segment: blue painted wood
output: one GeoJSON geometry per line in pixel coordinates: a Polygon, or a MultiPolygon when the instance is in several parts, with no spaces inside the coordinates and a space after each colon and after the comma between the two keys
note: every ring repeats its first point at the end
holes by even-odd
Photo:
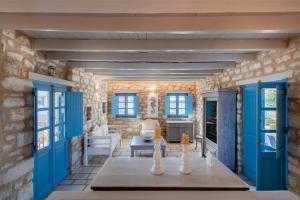
{"type": "Polygon", "coordinates": [[[64,86],[58,86],[50,85],[46,83],[38,82],[34,82],[34,90],[35,94],[34,99],[34,144],[36,148],[34,150],[34,168],[33,172],[34,194],[34,199],[44,199],[59,183],[64,177],[68,175],[68,150],[67,146],[68,142],[64,134],[61,136],[59,141],[55,141],[54,136],[55,126],[61,127],[61,131],[64,131],[65,122],[63,120],[55,125],[54,117],[55,117],[55,109],[61,108],[65,109],[61,103],[58,107],[55,107],[55,96],[54,98],[55,91],[59,91],[64,93],[66,89],[64,86]],[[49,108],[38,108],[37,103],[38,99],[37,92],[40,91],[47,91],[49,94],[49,108]],[[49,111],[49,127],[38,129],[37,123],[38,121],[38,111],[49,111]],[[38,141],[38,134],[45,130],[49,130],[49,145],[41,149],[37,149],[38,141]]]}
{"type": "Polygon", "coordinates": [[[170,112],[170,99],[168,95],[166,95],[165,98],[165,116],[169,116],[170,112]]]}
{"type": "MultiPolygon", "coordinates": [[[[285,138],[286,137],[282,136],[283,142],[278,142],[284,146],[282,149],[283,152],[278,154],[278,150],[268,147],[265,142],[266,133],[271,133],[275,134],[281,131],[285,133],[285,129],[280,126],[286,126],[286,108],[285,104],[286,100],[285,92],[283,91],[277,93],[277,99],[276,97],[277,104],[275,108],[265,108],[263,100],[264,96],[264,92],[263,92],[265,88],[279,88],[283,90],[284,86],[282,87],[277,87],[282,83],[258,83],[256,87],[256,130],[257,128],[256,135],[257,133],[256,140],[256,190],[282,190],[286,189],[286,175],[287,177],[286,168],[286,155],[285,138]],[[265,120],[265,111],[270,111],[273,110],[277,112],[277,130],[266,130],[263,124],[265,120]]],[[[245,130],[248,122],[250,127],[252,122],[245,120],[245,130]]],[[[244,157],[245,163],[247,163],[248,157],[244,157]]],[[[243,151],[247,151],[247,147],[245,147],[243,151]]],[[[245,140],[247,137],[245,132],[245,134],[245,140]]],[[[276,138],[281,137],[277,135],[276,138]]],[[[244,115],[248,115],[245,112],[244,115]]],[[[246,107],[246,103],[244,106],[246,107]]]]}
{"type": "Polygon", "coordinates": [[[116,117],[118,114],[118,96],[114,95],[111,97],[111,112],[113,117],[116,117]]]}
{"type": "Polygon", "coordinates": [[[139,113],[139,96],[135,95],[137,96],[134,96],[134,116],[136,117],[139,113]]]}
{"type": "Polygon", "coordinates": [[[235,155],[236,149],[235,150],[236,140],[236,91],[232,90],[221,90],[217,91],[211,91],[205,92],[201,94],[204,103],[203,106],[203,115],[202,124],[204,137],[203,146],[204,152],[204,156],[208,152],[215,152],[219,160],[226,166],[233,171],[235,171],[235,163],[236,159],[235,155]],[[217,108],[216,109],[217,114],[216,125],[217,138],[216,142],[212,140],[207,137],[209,129],[206,122],[207,116],[206,105],[212,103],[212,102],[216,103],[217,108]]]}
{"type": "MultiPolygon", "coordinates": [[[[64,116],[66,112],[66,99],[65,95],[66,91],[66,88],[62,88],[54,87],[54,95],[56,91],[57,92],[62,92],[62,98],[64,99],[59,99],[59,103],[57,107],[55,107],[53,113],[55,113],[55,109],[59,109],[59,123],[57,124],[53,124],[53,129],[55,132],[55,127],[58,127],[60,134],[58,138],[58,142],[53,139],[53,187],[56,187],[68,174],[68,144],[66,135],[65,131],[66,121],[64,116]],[[65,101],[65,105],[62,104],[62,101],[65,101]]],[[[54,103],[53,103],[55,106],[55,99],[54,97],[54,103]]]]}
{"type": "Polygon", "coordinates": [[[187,116],[189,117],[193,116],[193,99],[192,95],[188,95],[187,97],[186,95],[186,108],[187,116]]]}
{"type": "Polygon", "coordinates": [[[257,138],[256,121],[257,123],[256,114],[256,87],[258,87],[254,84],[255,85],[250,85],[244,86],[244,91],[243,95],[244,103],[243,107],[244,109],[244,130],[243,159],[244,163],[243,168],[244,175],[248,178],[253,182],[256,183],[256,174],[257,169],[256,162],[257,161],[256,154],[257,143],[256,142],[257,138]]]}
{"type": "MultiPolygon", "coordinates": [[[[51,87],[46,85],[42,85],[34,81],[35,93],[34,102],[34,141],[35,145],[34,154],[34,169],[33,173],[34,191],[34,199],[42,199],[50,193],[52,189],[52,173],[53,175],[52,168],[52,140],[50,136],[49,145],[44,148],[39,150],[37,149],[38,141],[38,135],[40,130],[37,128],[38,114],[39,110],[37,104],[38,100],[37,91],[46,91],[49,93],[49,97],[51,97],[51,87]]],[[[49,119],[52,119],[50,114],[51,108],[52,98],[49,98],[49,106],[47,109],[49,112],[49,119]]],[[[43,130],[49,130],[49,137],[51,134],[51,125],[43,130]]]]}
{"type": "Polygon", "coordinates": [[[66,92],[66,133],[68,138],[81,135],[83,134],[83,93],[81,92],[66,92]]]}
{"type": "Polygon", "coordinates": [[[285,85],[283,84],[277,84],[276,86],[277,92],[276,97],[276,101],[277,113],[276,111],[277,123],[276,125],[277,129],[277,133],[276,144],[277,150],[276,154],[277,158],[281,157],[284,153],[285,147],[285,138],[287,134],[286,131],[286,118],[287,120],[286,113],[286,92],[285,85]]]}
{"type": "Polygon", "coordinates": [[[192,96],[190,96],[186,93],[170,93],[165,96],[165,115],[171,118],[186,118],[192,115],[193,113],[193,111],[192,96]],[[179,114],[179,96],[185,96],[185,114],[179,114]],[[175,96],[176,98],[176,114],[170,114],[170,96],[175,96]]]}

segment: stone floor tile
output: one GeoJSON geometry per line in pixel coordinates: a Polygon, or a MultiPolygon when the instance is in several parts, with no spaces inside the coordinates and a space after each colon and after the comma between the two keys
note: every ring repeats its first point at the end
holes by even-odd
{"type": "Polygon", "coordinates": [[[89,180],[93,180],[96,176],[96,174],[90,174],[88,178],[89,180]]]}
{"type": "Polygon", "coordinates": [[[80,170],[79,168],[77,173],[91,173],[93,171],[94,167],[92,166],[83,166],[85,167],[81,167],[80,170]]]}
{"type": "Polygon", "coordinates": [[[86,186],[83,191],[88,192],[88,191],[92,191],[90,187],[90,185],[86,185],[86,186]]]}
{"type": "Polygon", "coordinates": [[[54,189],[57,191],[83,191],[85,189],[86,185],[60,185],[54,189]]]}
{"type": "Polygon", "coordinates": [[[62,185],[70,185],[75,181],[70,179],[66,179],[62,181],[61,184],[62,185]]]}
{"type": "Polygon", "coordinates": [[[74,180],[73,185],[82,185],[87,184],[87,180],[85,179],[81,179],[83,180],[74,180]]]}
{"type": "Polygon", "coordinates": [[[80,179],[80,180],[84,179],[88,179],[88,178],[90,174],[74,174],[72,178],[75,179],[80,179]]]}

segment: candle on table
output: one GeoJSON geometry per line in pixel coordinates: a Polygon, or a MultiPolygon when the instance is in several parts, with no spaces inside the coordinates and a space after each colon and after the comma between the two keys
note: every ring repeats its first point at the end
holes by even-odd
{"type": "Polygon", "coordinates": [[[156,139],[160,139],[161,137],[161,128],[156,128],[155,130],[155,134],[154,138],[156,139]]]}
{"type": "Polygon", "coordinates": [[[189,144],[189,135],[184,133],[182,135],[182,144],[189,144]]]}

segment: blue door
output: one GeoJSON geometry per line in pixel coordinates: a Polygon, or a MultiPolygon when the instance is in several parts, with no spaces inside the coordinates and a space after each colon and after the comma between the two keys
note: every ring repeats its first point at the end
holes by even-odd
{"type": "Polygon", "coordinates": [[[244,106],[243,104],[244,112],[244,141],[243,146],[244,144],[243,151],[244,157],[243,161],[244,161],[243,169],[244,175],[248,178],[254,183],[256,183],[256,174],[257,170],[256,165],[257,157],[256,152],[257,144],[256,140],[257,136],[256,123],[257,123],[256,116],[256,110],[257,106],[256,102],[257,96],[257,88],[256,84],[252,84],[254,85],[250,85],[244,86],[244,106]]]}
{"type": "Polygon", "coordinates": [[[286,91],[286,83],[273,83],[260,83],[244,86],[244,175],[254,182],[256,185],[257,190],[281,190],[286,189],[287,183],[287,158],[286,154],[287,138],[286,130],[287,124],[287,104],[286,91]]]}
{"type": "Polygon", "coordinates": [[[68,173],[67,166],[68,166],[67,143],[65,132],[65,87],[58,87],[40,83],[35,83],[35,95],[34,108],[35,114],[34,125],[35,135],[34,140],[35,148],[34,155],[35,159],[34,168],[34,175],[33,179],[34,183],[34,199],[42,199],[50,193],[68,173]]]}
{"type": "Polygon", "coordinates": [[[257,128],[258,132],[257,143],[257,190],[282,190],[286,189],[286,162],[287,158],[285,153],[286,149],[286,138],[287,136],[286,131],[287,121],[286,112],[287,114],[286,105],[286,83],[258,83],[257,88],[258,93],[257,100],[258,107],[257,110],[257,128]]]}

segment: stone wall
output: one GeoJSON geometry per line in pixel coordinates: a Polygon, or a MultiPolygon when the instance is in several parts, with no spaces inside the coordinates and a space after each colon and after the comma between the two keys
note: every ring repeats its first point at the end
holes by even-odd
{"type": "MultiPolygon", "coordinates": [[[[147,112],[147,98],[150,93],[154,93],[158,94],[159,106],[159,116],[158,120],[162,129],[163,135],[165,134],[166,120],[174,120],[172,119],[167,119],[164,115],[164,96],[169,92],[174,92],[179,91],[186,92],[193,95],[194,109],[194,114],[195,112],[195,98],[196,100],[195,91],[195,82],[159,82],[125,81],[108,81],[108,108],[109,112],[108,119],[108,124],[121,125],[123,130],[123,136],[126,137],[139,134],[139,121],[146,118],[147,112]],[[135,92],[139,95],[140,101],[140,105],[139,109],[141,114],[136,118],[116,118],[112,117],[111,112],[111,96],[119,92],[135,92]]],[[[176,118],[176,120],[191,120],[195,122],[195,114],[191,118],[187,119],[188,118],[180,119],[176,118]]],[[[198,126],[197,124],[196,130],[198,126]]]]}
{"type": "MultiPolygon", "coordinates": [[[[300,117],[300,37],[296,37],[291,40],[287,49],[258,53],[255,60],[248,61],[244,61],[236,65],[236,67],[224,70],[224,72],[215,75],[204,80],[200,80],[197,84],[197,94],[201,94],[201,92],[208,90],[212,90],[228,88],[238,89],[238,103],[237,108],[238,110],[237,115],[238,125],[237,130],[238,168],[238,172],[242,172],[243,129],[242,100],[243,93],[241,88],[237,85],[237,81],[259,77],[281,72],[285,72],[289,70],[292,72],[292,77],[288,79],[289,86],[288,91],[288,113],[289,126],[288,133],[289,142],[288,149],[289,177],[289,189],[299,194],[300,194],[300,117]]],[[[199,102],[198,109],[199,113],[201,113],[202,107],[201,102],[199,102]]]]}
{"type": "Polygon", "coordinates": [[[3,30],[0,34],[1,41],[0,58],[0,82],[1,80],[0,89],[1,93],[0,98],[1,123],[0,146],[0,199],[30,199],[33,194],[32,180],[33,160],[33,104],[32,85],[30,80],[28,80],[28,73],[33,72],[47,74],[48,66],[50,65],[56,67],[57,74],[59,78],[65,78],[66,72],[64,63],[57,61],[46,61],[44,55],[31,49],[30,39],[19,33],[9,30],[3,30]]]}
{"type": "MultiPolygon", "coordinates": [[[[83,92],[84,100],[84,133],[88,133],[94,128],[96,124],[100,125],[101,124],[106,124],[107,120],[106,113],[102,113],[102,103],[106,102],[107,96],[107,85],[106,81],[102,81],[97,79],[92,73],[85,73],[84,69],[78,68],[74,68],[69,70],[68,75],[68,79],[76,83],[72,90],[73,91],[79,91],[83,92]],[[87,107],[91,107],[92,112],[91,113],[91,119],[87,121],[87,107]]],[[[72,170],[78,167],[82,164],[83,150],[83,142],[82,137],[76,137],[72,138],[70,148],[71,148],[70,159],[72,165],[72,170]]]]}

